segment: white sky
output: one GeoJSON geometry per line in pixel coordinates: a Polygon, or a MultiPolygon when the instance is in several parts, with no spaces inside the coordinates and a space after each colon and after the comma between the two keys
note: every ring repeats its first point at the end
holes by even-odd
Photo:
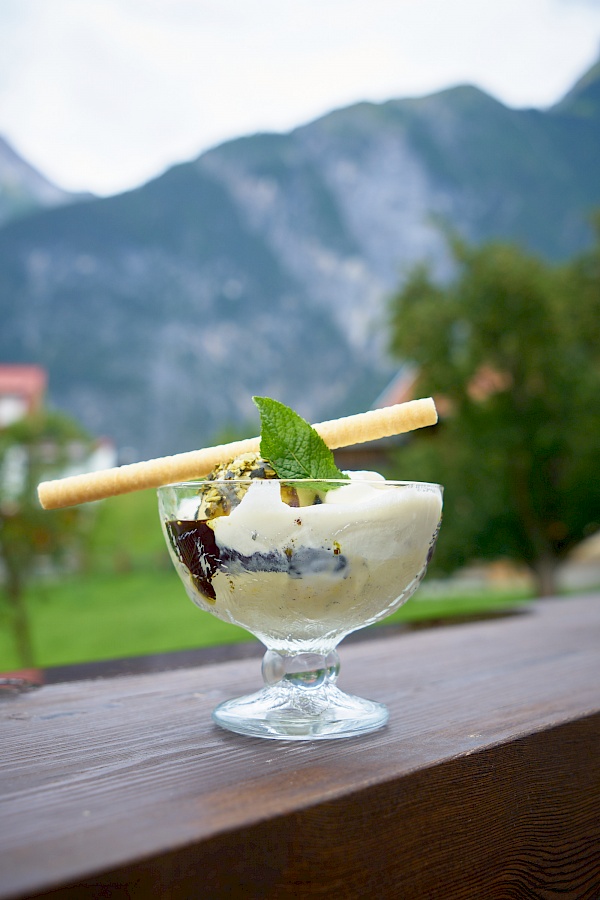
{"type": "Polygon", "coordinates": [[[600,54],[600,0],[0,0],[0,132],[23,156],[63,188],[107,194],[127,189],[223,140],[261,130],[285,131],[335,108],[365,99],[376,101],[424,94],[459,83],[472,82],[511,106],[548,106],[560,98],[600,54]]]}

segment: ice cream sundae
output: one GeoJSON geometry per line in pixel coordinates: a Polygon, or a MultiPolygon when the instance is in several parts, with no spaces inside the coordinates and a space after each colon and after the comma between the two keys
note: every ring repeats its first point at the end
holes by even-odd
{"type": "Polygon", "coordinates": [[[265,737],[305,739],[341,737],[372,730],[386,723],[388,710],[380,704],[345,694],[335,684],[339,668],[336,646],[345,635],[389,615],[413,594],[424,574],[435,543],[441,519],[442,491],[440,485],[387,481],[375,472],[340,472],[331,453],[292,412],[275,408],[278,416],[269,423],[261,411],[264,435],[259,452],[245,453],[217,465],[204,481],[173,484],[159,488],[161,519],[172,558],[192,602],[217,617],[245,627],[267,646],[262,672],[267,686],[256,694],[220,704],[213,716],[220,725],[241,733],[265,737]]]}

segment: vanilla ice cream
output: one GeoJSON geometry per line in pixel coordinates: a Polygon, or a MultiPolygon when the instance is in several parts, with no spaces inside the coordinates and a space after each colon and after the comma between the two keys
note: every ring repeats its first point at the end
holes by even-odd
{"type": "MultiPolygon", "coordinates": [[[[251,479],[229,513],[207,520],[195,517],[202,508],[202,485],[198,486],[199,495],[180,502],[174,518],[164,524],[172,554],[191,600],[212,614],[248,629],[268,646],[286,652],[320,645],[325,648],[342,636],[388,615],[412,594],[424,574],[441,520],[442,488],[434,484],[387,482],[376,473],[354,472],[343,486],[320,493],[298,491],[311,505],[289,506],[289,498],[278,479],[251,479]]],[[[214,481],[205,488],[212,491],[220,485],[214,481]]],[[[224,491],[232,488],[221,482],[224,491]]]]}

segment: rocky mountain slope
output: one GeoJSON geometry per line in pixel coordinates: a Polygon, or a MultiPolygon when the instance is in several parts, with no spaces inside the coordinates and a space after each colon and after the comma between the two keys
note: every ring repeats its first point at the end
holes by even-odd
{"type": "Polygon", "coordinates": [[[0,224],[44,208],[53,207],[77,201],[80,196],[62,190],[51,182],[16,153],[7,141],[0,136],[0,224]]]}
{"type": "Polygon", "coordinates": [[[52,401],[78,416],[93,432],[107,434],[140,457],[184,450],[209,441],[220,428],[253,418],[252,393],[267,394],[290,404],[314,421],[368,407],[393,370],[385,354],[384,303],[411,263],[430,258],[442,276],[449,266],[436,218],[444,219],[474,241],[496,236],[513,239],[551,258],[566,257],[586,245],[590,210],[600,204],[600,171],[596,161],[600,136],[600,72],[596,66],[555,108],[546,111],[510,109],[472,86],[457,87],[429,97],[350,106],[286,134],[259,134],[228,142],[126,194],[47,210],[0,228],[0,359],[35,362],[49,367],[52,401]]]}

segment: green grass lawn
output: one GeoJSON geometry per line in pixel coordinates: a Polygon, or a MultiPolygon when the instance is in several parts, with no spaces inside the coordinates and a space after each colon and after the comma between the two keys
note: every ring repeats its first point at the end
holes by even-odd
{"type": "MultiPolygon", "coordinates": [[[[155,570],[72,578],[58,584],[41,585],[29,591],[27,601],[32,630],[36,664],[43,667],[62,664],[156,653],[185,648],[248,640],[248,634],[244,630],[220,621],[196,608],[187,598],[181,583],[174,572],[155,570]]],[[[9,629],[4,626],[0,632],[0,669],[15,668],[18,662],[9,629]]]]}
{"type": "MultiPolygon", "coordinates": [[[[85,561],[85,574],[31,584],[26,596],[32,631],[36,665],[42,667],[155,653],[250,640],[251,636],[242,629],[225,623],[199,610],[189,601],[168,557],[159,523],[155,493],[148,491],[113,498],[94,507],[94,525],[85,561]]],[[[523,593],[494,591],[439,594],[428,590],[426,581],[414,598],[383,623],[459,617],[497,612],[523,602],[523,593]]],[[[19,662],[13,642],[8,615],[0,593],[0,671],[18,668],[19,662]]]]}

